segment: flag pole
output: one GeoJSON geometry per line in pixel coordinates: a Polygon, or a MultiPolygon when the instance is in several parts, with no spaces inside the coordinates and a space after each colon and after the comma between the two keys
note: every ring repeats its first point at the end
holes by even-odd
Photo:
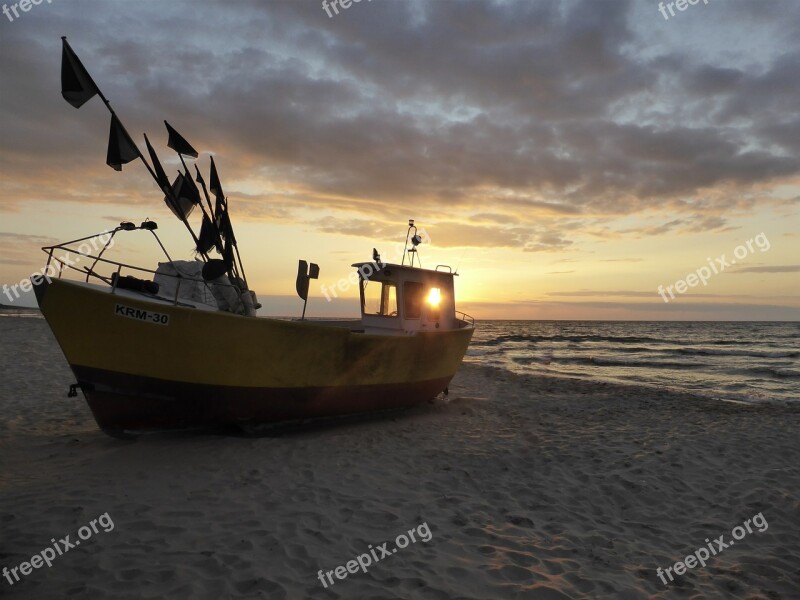
{"type": "MultiPolygon", "coordinates": [[[[235,242],[236,239],[234,235],[234,241],[233,245],[236,256],[238,259],[240,267],[242,272],[242,276],[245,282],[245,285],[249,288],[249,284],[248,284],[241,257],[238,248],[238,243],[235,242]]],[[[230,214],[228,211],[228,218],[230,223],[230,214]]],[[[228,210],[227,205],[227,198],[226,201],[226,210],[228,210]]],[[[232,223],[231,225],[231,231],[232,229],[232,223]]]]}
{"type": "Polygon", "coordinates": [[[213,155],[210,157],[211,167],[211,177],[210,186],[214,186],[216,181],[217,188],[211,187],[210,189],[215,195],[217,202],[222,205],[226,218],[227,224],[230,230],[230,234],[233,239],[232,244],[241,269],[245,285],[249,287],[241,258],[238,249],[238,244],[233,229],[232,221],[230,215],[228,202],[225,196],[220,182],[213,155]]]}
{"type": "Polygon", "coordinates": [[[199,169],[195,163],[196,175],[197,173],[195,180],[200,183],[205,198],[207,202],[210,214],[213,215],[214,213],[213,207],[207,189],[205,182],[200,173],[199,169]]]}
{"type": "Polygon", "coordinates": [[[212,235],[211,243],[223,257],[229,277],[239,279],[239,270],[234,257],[230,256],[230,265],[228,261],[227,252],[223,244],[223,239],[219,229],[205,184],[205,183],[195,162],[196,175],[196,181],[202,185],[203,193],[208,204],[209,213],[207,213],[198,189],[190,174],[189,170],[184,158],[185,155],[197,159],[199,155],[198,151],[174,128],[165,119],[164,121],[168,134],[167,146],[177,153],[184,170],[184,180],[188,179],[187,183],[192,189],[192,202],[200,205],[203,216],[200,237],[204,246],[208,243],[208,239],[203,239],[204,233],[212,235]]]}
{"type": "MultiPolygon", "coordinates": [[[[189,179],[191,178],[189,171],[182,154],[179,152],[177,152],[181,163],[184,168],[184,172],[189,179]]],[[[203,214],[203,216],[213,223],[214,223],[208,216],[206,213],[205,208],[202,202],[202,199],[200,199],[199,205],[203,214]]],[[[234,264],[229,275],[236,275],[237,273],[235,267],[237,266],[234,264]]],[[[196,239],[197,243],[199,247],[199,239],[196,239]]],[[[221,237],[220,240],[221,243],[221,237]]]]}
{"type": "MultiPolygon", "coordinates": [[[[114,119],[122,129],[128,139],[132,140],[132,138],[112,107],[109,101],[102,92],[86,69],[78,59],[86,75],[91,82],[98,95],[102,100],[114,119]]],[[[160,187],[157,175],[154,170],[145,158],[138,146],[134,142],[133,146],[137,154],[156,183],[160,187]]],[[[166,190],[162,190],[174,207],[179,207],[170,187],[166,190]]],[[[196,244],[200,244],[198,239],[185,217],[181,219],[194,240],[196,244]]],[[[66,36],[60,36],[63,42],[77,58],[68,41],[66,36]]],[[[208,256],[202,252],[203,259],[208,260],[208,256]]]]}
{"type": "Polygon", "coordinates": [[[246,286],[249,287],[240,254],[238,248],[238,243],[235,235],[233,231],[233,227],[230,215],[228,202],[226,196],[224,199],[224,208],[227,220],[230,227],[230,233],[233,238],[232,244],[235,254],[238,259],[239,265],[241,269],[243,278],[246,286]]]}
{"type": "MultiPolygon", "coordinates": [[[[120,126],[128,137],[132,139],[130,135],[122,122],[120,121],[118,116],[108,100],[97,85],[92,78],[92,82],[99,96],[113,117],[115,117],[120,126]]],[[[158,182],[156,175],[154,171],[144,157],[136,144],[135,149],[138,155],[157,184],[158,182]]],[[[68,45],[69,44],[65,35],[60,38],[68,45]]]]}
{"type": "MultiPolygon", "coordinates": [[[[209,208],[210,213],[213,217],[214,213],[212,206],[206,184],[196,164],[195,165],[197,176],[196,180],[200,183],[203,193],[209,208]]],[[[218,249],[223,248],[224,246],[221,234],[218,227],[216,225],[216,219],[210,219],[215,226],[215,232],[217,236],[218,245],[218,249]]],[[[238,252],[238,248],[234,246],[239,263],[239,270],[241,268],[242,276],[247,286],[247,283],[242,262],[238,252]]],[[[234,262],[234,267],[237,267],[234,262]]]]}

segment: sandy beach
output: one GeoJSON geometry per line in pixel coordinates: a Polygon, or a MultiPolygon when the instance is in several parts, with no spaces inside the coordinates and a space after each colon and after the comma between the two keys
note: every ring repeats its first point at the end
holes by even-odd
{"type": "Polygon", "coordinates": [[[125,442],[109,438],[98,430],[82,397],[65,397],[73,377],[43,319],[0,318],[0,360],[4,383],[0,398],[0,566],[13,569],[66,536],[82,542],[11,584],[0,578],[3,597],[40,599],[61,598],[475,598],[796,598],[800,587],[800,410],[791,407],[736,405],[629,386],[515,375],[498,369],[466,364],[450,387],[451,396],[402,413],[275,430],[254,438],[231,432],[156,434],[125,442]],[[679,576],[673,566],[723,535],[726,545],[746,521],[753,531],[679,576]],[[345,565],[412,530],[418,539],[352,573],[345,565]],[[99,528],[85,540],[78,532],[102,515],[99,528]],[[664,585],[655,570],[671,567],[673,580],[664,585]],[[335,574],[344,565],[344,579],[335,574]]]}

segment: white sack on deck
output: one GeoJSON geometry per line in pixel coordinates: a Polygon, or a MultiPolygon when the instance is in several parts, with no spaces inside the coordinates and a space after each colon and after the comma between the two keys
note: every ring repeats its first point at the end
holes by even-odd
{"type": "Polygon", "coordinates": [[[174,261],[159,264],[154,279],[159,285],[159,295],[169,299],[174,299],[180,281],[178,300],[185,300],[217,307],[217,302],[209,288],[202,279],[202,270],[205,263],[201,261],[174,261]],[[179,279],[177,275],[188,279],[179,279]]]}
{"type": "Polygon", "coordinates": [[[222,310],[242,315],[246,314],[246,309],[242,301],[239,288],[232,285],[230,280],[225,274],[209,282],[212,289],[213,295],[220,310],[222,310]]]}

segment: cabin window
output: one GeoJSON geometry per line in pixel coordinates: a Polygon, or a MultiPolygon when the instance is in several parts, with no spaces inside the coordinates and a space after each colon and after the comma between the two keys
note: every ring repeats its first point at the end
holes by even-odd
{"type": "Polygon", "coordinates": [[[394,317],[398,317],[397,293],[397,289],[395,284],[391,282],[364,281],[363,294],[364,302],[363,311],[365,315],[376,315],[394,317]]]}
{"type": "Polygon", "coordinates": [[[440,320],[440,312],[441,292],[439,288],[434,287],[429,289],[426,301],[429,306],[429,318],[432,320],[440,320]]]}
{"type": "Polygon", "coordinates": [[[406,282],[404,285],[404,317],[411,319],[419,319],[421,315],[424,298],[424,291],[423,284],[419,282],[406,282]]]}

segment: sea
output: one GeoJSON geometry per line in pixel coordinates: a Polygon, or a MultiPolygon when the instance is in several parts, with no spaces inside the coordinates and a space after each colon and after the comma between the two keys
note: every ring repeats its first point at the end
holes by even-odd
{"type": "Polygon", "coordinates": [[[643,385],[673,391],[688,392],[700,397],[752,403],[769,402],[800,402],[800,322],[629,322],[579,321],[479,321],[465,361],[498,367],[515,373],[576,378],[643,385]]]}

